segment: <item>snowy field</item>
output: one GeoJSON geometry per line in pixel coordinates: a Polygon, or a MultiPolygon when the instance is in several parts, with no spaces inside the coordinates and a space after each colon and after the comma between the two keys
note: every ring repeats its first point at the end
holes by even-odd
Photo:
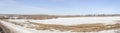
{"type": "Polygon", "coordinates": [[[71,25],[84,24],[93,24],[97,23],[108,24],[115,24],[120,22],[116,22],[120,20],[120,17],[118,16],[116,17],[79,17],[67,18],[63,18],[53,19],[43,20],[39,20],[25,19],[10,19],[7,21],[1,20],[1,21],[7,28],[8,26],[10,30],[14,33],[114,33],[118,31],[119,30],[107,30],[96,32],[76,32],[66,31],[62,32],[57,30],[53,31],[45,30],[37,30],[24,27],[17,25],[14,24],[9,22],[10,21],[14,21],[12,22],[23,24],[24,23],[28,23],[26,21],[37,23],[47,24],[51,24],[62,25],[71,25]]]}
{"type": "MultiPolygon", "coordinates": [[[[100,23],[109,24],[113,24],[118,23],[117,20],[120,20],[120,19],[119,15],[118,17],[79,17],[67,18],[62,18],[54,19],[42,20],[29,20],[29,21],[37,23],[49,24],[53,24],[66,25],[72,25],[83,24],[87,24],[100,23]]],[[[15,20],[9,20],[12,21],[21,22],[25,22],[27,20],[23,19],[17,19],[15,20]]]]}

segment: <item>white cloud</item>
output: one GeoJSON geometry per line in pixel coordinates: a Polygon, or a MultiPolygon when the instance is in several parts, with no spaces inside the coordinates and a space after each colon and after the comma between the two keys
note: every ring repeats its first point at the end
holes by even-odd
{"type": "Polygon", "coordinates": [[[5,14],[50,14],[54,12],[54,11],[46,8],[36,7],[32,6],[28,6],[17,4],[18,5],[14,4],[3,4],[5,5],[0,5],[0,13],[5,14]]]}
{"type": "Polygon", "coordinates": [[[14,0],[0,0],[0,5],[12,4],[16,4],[16,1],[14,0]]]}
{"type": "Polygon", "coordinates": [[[52,10],[45,8],[37,7],[26,5],[19,4],[14,0],[0,0],[0,13],[7,14],[47,14],[52,13],[53,10],[52,10]]]}

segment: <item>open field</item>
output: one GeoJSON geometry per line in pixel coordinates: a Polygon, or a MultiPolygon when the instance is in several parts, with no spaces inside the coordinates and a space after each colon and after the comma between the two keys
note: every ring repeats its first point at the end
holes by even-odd
{"type": "Polygon", "coordinates": [[[18,17],[17,18],[14,16],[7,17],[7,18],[3,16],[0,21],[4,26],[9,27],[8,30],[9,28],[12,32],[17,33],[21,33],[19,32],[26,33],[44,33],[42,32],[47,33],[48,33],[48,31],[52,33],[54,32],[54,33],[58,32],[56,33],[60,32],[58,33],[87,33],[85,32],[90,33],[94,33],[92,32],[99,33],[115,33],[116,29],[118,33],[119,29],[120,29],[120,16],[111,16],[99,17],[95,17],[97,16],[93,17],[92,16],[90,17],[74,17],[76,16],[72,17],[69,16],[69,19],[68,16],[59,16],[61,17],[55,16],[50,16],[52,17],[46,16],[39,16],[35,17],[37,16],[32,16],[25,18],[27,16],[23,15],[25,16],[22,16],[22,18],[18,17]]]}
{"type": "MultiPolygon", "coordinates": [[[[112,25],[105,25],[101,23],[96,23],[96,24],[80,24],[80,25],[71,25],[71,26],[57,25],[57,24],[55,25],[55,24],[40,24],[40,23],[29,22],[28,20],[26,24],[30,26],[27,26],[27,28],[36,29],[36,30],[50,30],[50,31],[59,30],[59,31],[72,31],[72,32],[98,32],[98,31],[104,31],[104,30],[120,29],[120,23],[117,23],[112,25]],[[52,30],[52,29],[54,29],[52,30]]],[[[24,24],[19,24],[19,23],[11,22],[12,23],[17,25],[24,26],[24,24]]],[[[9,21],[10,22],[10,21],[9,21]]]]}
{"type": "MultiPolygon", "coordinates": [[[[52,31],[53,32],[57,30],[57,31],[64,32],[68,31],[73,32],[85,32],[83,33],[88,32],[97,32],[95,33],[103,31],[113,30],[113,31],[109,31],[113,33],[114,31],[115,30],[119,30],[120,28],[120,24],[119,19],[120,21],[119,17],[120,18],[119,16],[116,17],[79,17],[67,18],[63,18],[51,19],[43,20],[29,19],[5,19],[1,21],[5,21],[3,22],[8,23],[19,26],[22,28],[22,27],[36,30],[44,31],[49,30],[47,31],[52,31]]],[[[14,26],[13,29],[15,28],[14,26]]]]}

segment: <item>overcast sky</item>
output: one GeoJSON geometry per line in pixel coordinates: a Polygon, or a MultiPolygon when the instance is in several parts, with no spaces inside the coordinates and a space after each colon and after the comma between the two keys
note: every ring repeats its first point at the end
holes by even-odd
{"type": "Polygon", "coordinates": [[[61,15],[66,15],[81,14],[120,14],[120,0],[0,0],[0,14],[46,14],[61,15]]]}

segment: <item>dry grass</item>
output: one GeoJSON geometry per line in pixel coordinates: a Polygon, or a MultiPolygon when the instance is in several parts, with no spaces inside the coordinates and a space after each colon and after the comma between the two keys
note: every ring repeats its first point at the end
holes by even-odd
{"type": "Polygon", "coordinates": [[[68,26],[60,25],[48,24],[41,24],[30,22],[29,23],[37,26],[31,26],[27,28],[33,28],[37,30],[49,30],[54,31],[51,29],[62,31],[66,31],[79,32],[93,32],[106,30],[117,29],[119,29],[120,27],[120,23],[119,23],[112,25],[105,25],[100,23],[94,24],[84,24],[76,25],[68,26]]]}
{"type": "Polygon", "coordinates": [[[118,23],[111,25],[105,25],[101,23],[91,24],[84,24],[74,25],[68,26],[62,25],[50,24],[46,24],[34,23],[29,21],[25,21],[28,23],[24,23],[22,24],[16,23],[12,21],[10,22],[12,23],[20,26],[24,26],[25,24],[29,26],[25,27],[28,28],[39,30],[48,30],[52,31],[57,30],[62,31],[66,31],[79,32],[94,32],[106,30],[116,29],[120,29],[120,23],[118,23]]]}

